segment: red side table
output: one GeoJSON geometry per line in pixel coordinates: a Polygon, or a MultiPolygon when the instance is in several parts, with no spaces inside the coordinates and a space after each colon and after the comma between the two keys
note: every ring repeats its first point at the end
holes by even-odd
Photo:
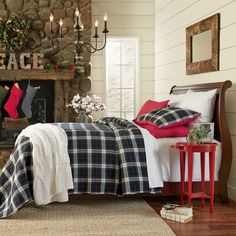
{"type": "Polygon", "coordinates": [[[205,200],[206,198],[210,198],[210,212],[213,213],[214,209],[214,183],[215,161],[215,152],[217,144],[216,143],[198,144],[194,144],[179,142],[180,143],[176,143],[173,147],[178,150],[179,150],[180,154],[180,165],[181,187],[181,202],[179,203],[183,204],[184,202],[184,195],[188,195],[188,203],[191,203],[191,199],[196,198],[201,198],[202,200],[202,207],[206,206],[205,205],[205,200]],[[196,193],[192,193],[192,187],[193,165],[193,153],[197,153],[195,152],[200,152],[201,164],[201,180],[202,192],[196,193]],[[205,192],[205,153],[208,152],[209,154],[209,163],[210,183],[210,193],[208,196],[205,192]],[[185,190],[184,186],[185,180],[185,162],[186,152],[188,155],[187,154],[188,162],[188,190],[186,193],[185,190]]]}

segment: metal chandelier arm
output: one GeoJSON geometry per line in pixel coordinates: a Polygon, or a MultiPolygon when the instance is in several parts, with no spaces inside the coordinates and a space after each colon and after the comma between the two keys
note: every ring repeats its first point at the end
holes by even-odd
{"type": "Polygon", "coordinates": [[[62,48],[59,50],[61,51],[65,49],[69,46],[71,45],[72,46],[76,46],[74,47],[78,46],[74,43],[69,43],[62,48]]]}
{"type": "Polygon", "coordinates": [[[105,32],[104,39],[105,37],[104,43],[102,47],[98,49],[96,49],[96,51],[100,51],[104,49],[106,45],[107,35],[105,32]]]}
{"type": "Polygon", "coordinates": [[[95,53],[97,51],[96,47],[95,47],[91,44],[86,42],[82,44],[81,44],[80,48],[85,47],[89,52],[90,53],[95,53]],[[94,50],[91,50],[92,49],[94,50]]]}
{"type": "Polygon", "coordinates": [[[97,48],[97,38],[96,40],[96,44],[95,48],[91,43],[84,42],[86,43],[81,44],[80,48],[84,47],[91,53],[95,53],[96,51],[100,51],[104,49],[106,46],[106,41],[107,37],[106,37],[107,35],[105,34],[104,38],[105,36],[105,38],[103,46],[101,48],[97,48]],[[94,50],[89,49],[91,48],[94,50]]]}
{"type": "Polygon", "coordinates": [[[81,44],[81,48],[84,47],[91,53],[95,53],[95,52],[103,50],[106,46],[106,38],[105,41],[102,47],[101,48],[97,48],[97,46],[95,47],[90,43],[85,43],[81,44]],[[94,50],[91,50],[92,49],[94,50]]]}

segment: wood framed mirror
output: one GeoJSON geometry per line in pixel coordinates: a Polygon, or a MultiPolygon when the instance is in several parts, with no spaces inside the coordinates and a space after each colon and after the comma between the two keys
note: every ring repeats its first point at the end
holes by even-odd
{"type": "Polygon", "coordinates": [[[190,26],[186,28],[186,74],[188,75],[202,73],[215,71],[219,70],[219,41],[220,19],[220,14],[218,13],[205,19],[190,26]]]}

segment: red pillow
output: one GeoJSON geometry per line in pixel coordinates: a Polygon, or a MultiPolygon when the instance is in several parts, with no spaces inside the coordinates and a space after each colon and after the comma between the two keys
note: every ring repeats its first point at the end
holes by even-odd
{"type": "Polygon", "coordinates": [[[189,132],[189,128],[185,126],[177,126],[169,128],[158,128],[152,125],[148,124],[139,124],[137,125],[148,130],[153,136],[157,138],[172,137],[185,137],[187,136],[189,132]]]}
{"type": "Polygon", "coordinates": [[[149,100],[144,103],[136,117],[138,117],[146,113],[151,111],[152,110],[160,108],[166,108],[168,104],[169,100],[167,100],[159,102],[151,100],[149,100]]]}

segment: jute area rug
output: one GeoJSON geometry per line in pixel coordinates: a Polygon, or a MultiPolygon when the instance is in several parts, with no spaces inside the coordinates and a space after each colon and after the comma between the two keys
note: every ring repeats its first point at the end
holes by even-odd
{"type": "Polygon", "coordinates": [[[0,219],[0,236],[37,235],[41,236],[54,235],[59,235],[68,236],[72,235],[81,236],[162,236],[170,236],[175,235],[169,227],[151,207],[142,199],[125,199],[121,198],[99,199],[94,198],[92,199],[84,199],[67,203],[55,203],[39,208],[33,204],[29,204],[24,207],[14,215],[6,219],[0,219]]]}

